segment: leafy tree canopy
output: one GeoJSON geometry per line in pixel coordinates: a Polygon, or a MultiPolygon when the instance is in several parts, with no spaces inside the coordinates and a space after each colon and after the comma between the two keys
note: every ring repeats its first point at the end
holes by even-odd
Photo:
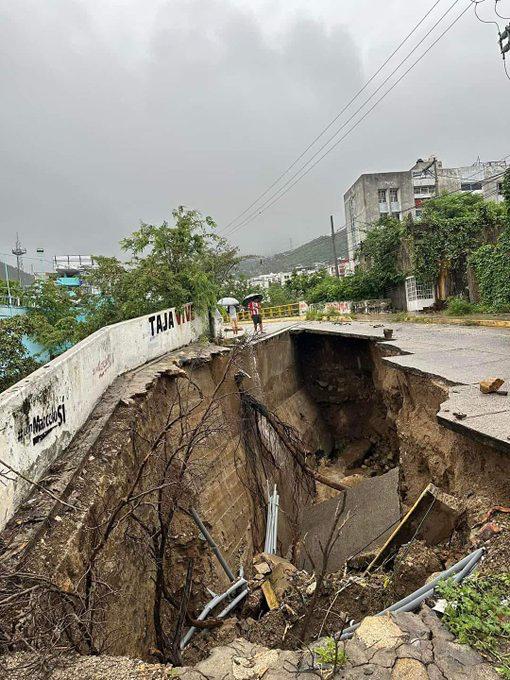
{"type": "Polygon", "coordinates": [[[40,365],[37,361],[29,355],[23,344],[23,337],[31,331],[29,319],[25,316],[16,316],[0,321],[0,393],[36,369],[40,365]]]}
{"type": "Polygon", "coordinates": [[[500,205],[485,201],[480,195],[469,193],[455,193],[428,200],[424,205],[421,221],[411,222],[409,230],[412,243],[414,270],[417,278],[423,281],[436,281],[441,274],[465,268],[468,255],[486,240],[488,232],[494,233],[501,229],[504,212],[500,205]]]}

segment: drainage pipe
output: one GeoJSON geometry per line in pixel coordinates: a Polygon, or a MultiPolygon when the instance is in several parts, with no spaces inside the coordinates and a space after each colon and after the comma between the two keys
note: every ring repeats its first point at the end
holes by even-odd
{"type": "Polygon", "coordinates": [[[246,588],[233,600],[218,614],[217,618],[223,618],[233,609],[234,609],[241,600],[248,595],[250,589],[246,588]]]}
{"type": "MultiPolygon", "coordinates": [[[[216,606],[240,587],[247,584],[246,578],[241,578],[231,585],[224,593],[217,595],[208,602],[196,620],[204,620],[207,616],[216,606]]],[[[196,630],[196,627],[192,626],[181,640],[180,647],[181,651],[189,641],[196,630]]],[[[248,592],[246,588],[246,593],[248,592]]]]}
{"type": "MultiPolygon", "coordinates": [[[[431,596],[437,585],[441,581],[453,575],[455,582],[459,582],[473,571],[477,563],[485,552],[484,548],[479,548],[448,569],[444,571],[429,583],[404,598],[396,603],[376,614],[377,617],[389,612],[402,612],[411,611],[415,609],[426,599],[431,596]]],[[[341,634],[339,639],[344,640],[349,639],[361,623],[357,623],[344,630],[341,634]]]]}
{"type": "Polygon", "coordinates": [[[191,513],[194,520],[217,558],[226,574],[231,582],[235,582],[235,578],[230,568],[211,535],[206,528],[195,509],[191,507],[191,513]]]}

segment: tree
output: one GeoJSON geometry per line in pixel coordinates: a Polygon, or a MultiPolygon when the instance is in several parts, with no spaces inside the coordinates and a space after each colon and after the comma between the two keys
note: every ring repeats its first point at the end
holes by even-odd
{"type": "Polygon", "coordinates": [[[374,287],[379,289],[382,296],[389,289],[403,281],[406,273],[402,271],[399,257],[405,232],[405,224],[393,217],[382,217],[371,227],[357,251],[356,256],[362,270],[366,271],[371,280],[374,287]]]}
{"type": "Polygon", "coordinates": [[[21,315],[5,319],[0,321],[0,392],[4,391],[12,385],[25,377],[40,365],[34,358],[30,356],[23,343],[23,337],[31,331],[30,323],[26,316],[21,315]]]}
{"type": "Polygon", "coordinates": [[[503,186],[503,194],[505,198],[504,206],[493,204],[490,217],[493,223],[496,218],[498,223],[506,225],[495,242],[485,244],[472,253],[469,259],[469,263],[474,269],[483,305],[492,311],[510,311],[510,170],[507,170],[504,177],[503,186]]]}
{"type": "Polygon", "coordinates": [[[447,280],[450,275],[465,276],[468,256],[484,242],[487,230],[497,229],[502,220],[502,209],[496,205],[489,206],[480,195],[469,193],[455,193],[428,200],[424,205],[422,217],[420,221],[410,223],[409,229],[412,245],[415,277],[423,281],[436,283],[440,300],[447,298],[447,280]]]}
{"type": "Polygon", "coordinates": [[[37,281],[26,290],[23,300],[28,308],[28,316],[30,324],[30,336],[47,350],[52,358],[56,356],[75,343],[80,335],[80,323],[77,317],[80,312],[80,295],[72,291],[68,291],[65,287],[58,285],[52,278],[45,281],[37,281]]]}
{"type": "Polygon", "coordinates": [[[121,241],[122,248],[131,255],[127,265],[114,258],[97,258],[98,267],[88,275],[87,282],[101,294],[101,298],[90,295],[87,301],[88,331],[93,330],[103,325],[157,311],[167,307],[182,308],[187,302],[192,302],[197,310],[203,310],[217,301],[222,286],[239,260],[236,249],[214,233],[215,224],[210,217],[204,217],[196,211],[180,207],[171,213],[176,223],[171,227],[166,221],[159,226],[142,223],[139,229],[121,241]]]}
{"type": "Polygon", "coordinates": [[[306,273],[299,273],[295,270],[293,271],[290,279],[285,283],[285,287],[289,289],[295,300],[301,300],[305,298],[309,291],[319,284],[328,276],[325,269],[322,269],[316,272],[306,273]]]}

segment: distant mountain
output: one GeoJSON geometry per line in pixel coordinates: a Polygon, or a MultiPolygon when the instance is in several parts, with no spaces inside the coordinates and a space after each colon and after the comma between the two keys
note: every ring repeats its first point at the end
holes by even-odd
{"type": "MultiPolygon", "coordinates": [[[[239,272],[250,277],[265,274],[292,270],[301,267],[312,267],[319,262],[329,264],[333,262],[332,243],[330,235],[324,235],[310,241],[292,250],[287,251],[268,257],[250,255],[238,265],[239,272]]],[[[338,257],[347,258],[347,240],[345,230],[335,234],[336,249],[338,257]]]]}

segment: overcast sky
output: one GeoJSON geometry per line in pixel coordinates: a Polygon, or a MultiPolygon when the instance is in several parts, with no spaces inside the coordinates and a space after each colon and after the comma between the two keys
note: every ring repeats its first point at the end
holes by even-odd
{"type": "MultiPolygon", "coordinates": [[[[431,0],[182,0],[3,0],[0,6],[0,128],[2,155],[0,253],[10,252],[18,230],[30,257],[38,246],[49,256],[71,253],[118,254],[118,240],[136,228],[140,220],[159,223],[181,203],[210,215],[222,226],[226,225],[275,179],[333,117],[432,5],[431,0]]],[[[336,149],[276,205],[232,237],[243,251],[270,254],[327,232],[331,211],[341,225],[343,217],[342,194],[361,172],[406,169],[420,156],[436,154],[449,166],[510,155],[510,81],[505,77],[497,43],[496,26],[480,24],[470,10],[437,46],[336,149]]],[[[494,18],[492,1],[480,4],[480,16],[494,18]]],[[[453,1],[442,0],[431,17],[438,17],[453,1]]],[[[510,0],[499,1],[499,13],[510,16],[510,0]]],[[[450,15],[453,19],[470,0],[460,0],[450,15]]]]}

